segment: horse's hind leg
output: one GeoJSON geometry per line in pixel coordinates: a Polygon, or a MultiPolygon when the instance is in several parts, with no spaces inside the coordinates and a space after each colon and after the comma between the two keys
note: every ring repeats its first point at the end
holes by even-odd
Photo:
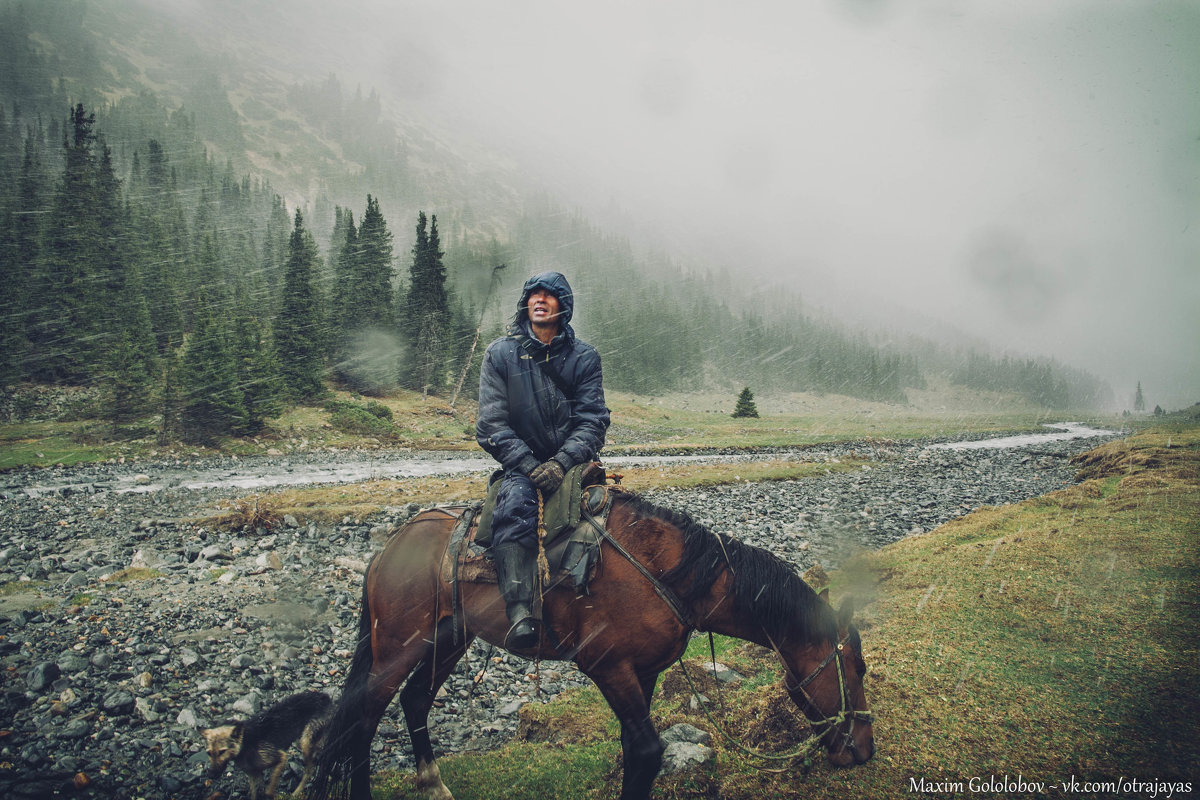
{"type": "Polygon", "coordinates": [[[418,627],[409,634],[407,640],[382,639],[378,641],[360,708],[361,738],[358,744],[362,750],[355,762],[350,775],[351,791],[351,800],[370,800],[370,768],[369,745],[387,708],[404,682],[415,671],[420,671],[427,649],[429,639],[434,638],[425,633],[418,627]]]}
{"type": "Polygon", "coordinates": [[[428,716],[438,691],[465,653],[470,640],[465,638],[456,644],[453,640],[453,621],[447,617],[439,623],[424,658],[420,661],[400,694],[400,701],[405,717],[416,763],[418,788],[426,791],[430,800],[453,800],[452,794],[443,783],[435,760],[428,728],[428,716]]]}

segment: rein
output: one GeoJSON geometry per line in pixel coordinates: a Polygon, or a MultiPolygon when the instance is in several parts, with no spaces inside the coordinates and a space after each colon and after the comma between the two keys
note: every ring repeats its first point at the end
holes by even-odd
{"type": "MultiPolygon", "coordinates": [[[[764,753],[747,746],[732,735],[714,717],[708,705],[701,698],[700,702],[708,719],[727,741],[746,755],[769,761],[793,761],[801,757],[806,758],[806,767],[810,765],[810,756],[827,732],[849,719],[851,723],[849,729],[842,734],[846,747],[853,750],[855,746],[852,737],[854,722],[859,719],[872,720],[871,712],[852,709],[846,688],[844,667],[842,659],[845,644],[849,638],[848,633],[818,666],[794,687],[790,686],[785,677],[784,684],[788,691],[799,691],[810,708],[822,715],[819,707],[804,689],[831,663],[835,663],[839,682],[840,706],[838,712],[831,716],[824,716],[818,721],[805,720],[815,732],[804,740],[792,751],[780,754],[764,753]]],[[[702,697],[683,661],[681,654],[677,661],[686,680],[697,698],[702,697]]],[[[710,650],[715,665],[715,647],[711,631],[709,632],[710,650]]],[[[773,640],[771,645],[787,670],[786,664],[773,640]]],[[[779,769],[758,768],[764,772],[784,772],[787,767],[779,769]]]]}
{"type": "MultiPolygon", "coordinates": [[[[656,593],[668,606],[680,622],[687,630],[695,629],[695,621],[678,596],[668,587],[652,575],[642,563],[608,532],[606,527],[597,524],[596,528],[607,542],[648,580],[656,593]]],[[[590,521],[595,522],[590,513],[585,509],[583,513],[590,521]]]]}

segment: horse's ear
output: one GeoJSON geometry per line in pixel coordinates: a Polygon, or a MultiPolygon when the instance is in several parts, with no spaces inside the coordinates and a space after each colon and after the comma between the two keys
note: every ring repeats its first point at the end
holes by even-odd
{"type": "Polygon", "coordinates": [[[853,598],[848,597],[843,600],[837,612],[836,620],[839,629],[844,629],[849,626],[854,613],[854,602],[853,598]]]}
{"type": "Polygon", "coordinates": [[[827,587],[818,592],[818,598],[826,603],[829,603],[829,591],[827,587]]]}

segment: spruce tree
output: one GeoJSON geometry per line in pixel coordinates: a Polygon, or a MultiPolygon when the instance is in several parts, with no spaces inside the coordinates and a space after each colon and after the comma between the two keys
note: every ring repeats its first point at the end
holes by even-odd
{"type": "Polygon", "coordinates": [[[34,278],[29,300],[31,312],[28,330],[32,346],[30,370],[34,378],[51,381],[77,381],[86,377],[93,359],[91,332],[94,320],[90,319],[95,281],[93,247],[99,237],[94,213],[96,177],[94,150],[94,114],[87,114],[81,103],[71,111],[71,139],[64,139],[65,167],[47,225],[44,250],[34,278]]]}
{"type": "Polygon", "coordinates": [[[735,408],[731,416],[735,418],[745,418],[749,417],[758,418],[759,414],[754,401],[753,395],[749,387],[745,387],[740,394],[737,400],[735,408]]]}
{"type": "Polygon", "coordinates": [[[317,398],[324,394],[321,310],[315,283],[319,256],[311,234],[305,229],[302,214],[298,209],[295,214],[293,231],[289,241],[289,254],[285,269],[284,288],[280,311],[274,325],[275,339],[284,391],[291,400],[303,400],[317,398]]]}
{"type": "Polygon", "coordinates": [[[180,420],[182,434],[185,440],[206,443],[218,436],[232,434],[243,425],[246,415],[237,378],[237,368],[231,348],[225,317],[215,312],[206,294],[202,292],[198,300],[196,312],[196,327],[186,343],[179,368],[179,383],[182,400],[180,420]]]}
{"type": "Polygon", "coordinates": [[[335,222],[333,236],[333,245],[330,249],[330,258],[334,279],[334,289],[331,301],[331,324],[336,333],[337,343],[340,349],[345,331],[354,326],[353,307],[354,280],[357,272],[358,232],[354,222],[353,213],[348,209],[344,210],[339,207],[335,211],[335,222]]]}
{"type": "Polygon", "coordinates": [[[183,403],[182,391],[179,383],[180,377],[180,348],[170,347],[164,356],[162,362],[159,406],[160,410],[160,427],[158,440],[160,444],[166,445],[182,436],[182,424],[181,420],[183,403]]]}
{"type": "Polygon", "coordinates": [[[278,416],[284,411],[283,388],[277,364],[276,354],[269,335],[258,320],[249,316],[242,316],[238,321],[235,346],[238,385],[243,395],[244,420],[237,432],[254,435],[264,428],[267,419],[278,416]]]}
{"type": "Polygon", "coordinates": [[[42,218],[40,161],[34,138],[31,134],[24,139],[24,154],[17,184],[16,198],[8,221],[3,251],[0,255],[0,284],[5,288],[0,294],[0,385],[14,382],[25,376],[25,360],[28,349],[26,326],[30,316],[29,295],[39,258],[40,236],[39,222],[42,218]]]}
{"type": "Polygon", "coordinates": [[[1145,410],[1145,402],[1140,381],[1138,381],[1134,401],[1134,411],[1141,412],[1145,410]]]}
{"type": "Polygon", "coordinates": [[[150,389],[152,382],[151,374],[147,369],[146,362],[141,358],[128,330],[121,334],[117,343],[109,351],[106,371],[102,382],[104,387],[104,410],[106,418],[114,424],[129,422],[145,414],[151,407],[150,389]]]}
{"type": "Polygon", "coordinates": [[[408,293],[404,306],[405,312],[403,327],[411,347],[412,359],[409,374],[409,385],[423,391],[438,391],[446,374],[445,353],[450,322],[445,269],[442,262],[436,216],[431,217],[427,231],[427,219],[423,210],[418,217],[408,293]]]}
{"type": "MultiPolygon", "coordinates": [[[[353,303],[357,308],[357,325],[375,328],[392,328],[394,317],[393,292],[392,288],[393,254],[392,235],[388,229],[377,199],[367,195],[367,206],[358,230],[353,303]]],[[[436,217],[432,236],[436,237],[436,217]]]]}

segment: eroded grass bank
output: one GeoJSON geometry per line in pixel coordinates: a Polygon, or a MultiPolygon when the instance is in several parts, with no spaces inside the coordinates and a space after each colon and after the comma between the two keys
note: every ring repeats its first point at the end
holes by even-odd
{"type": "MultiPolygon", "coordinates": [[[[876,715],[877,757],[861,768],[834,771],[819,762],[806,777],[798,765],[781,773],[759,772],[751,759],[717,735],[712,721],[688,707],[691,690],[674,666],[661,679],[652,714],[661,729],[683,720],[714,733],[716,759],[700,770],[658,780],[656,798],[911,797],[924,780],[928,795],[972,795],[972,781],[1020,779],[1033,788],[1012,796],[1065,795],[1064,783],[1124,778],[1150,782],[1194,782],[1200,773],[1200,702],[1193,688],[1200,683],[1200,558],[1200,426],[1193,423],[1105,444],[1078,460],[1087,480],[1068,489],[1009,507],[984,509],[934,531],[858,557],[831,579],[834,598],[850,593],[872,602],[859,614],[869,668],[868,693],[876,715]]],[[[610,798],[619,794],[619,749],[613,717],[594,690],[585,690],[546,706],[528,705],[522,709],[523,737],[498,751],[442,758],[442,775],[458,800],[495,797],[610,798]]],[[[724,689],[715,722],[753,747],[781,753],[797,742],[798,725],[767,653],[735,641],[719,641],[719,658],[750,677],[740,689],[724,689]]],[[[376,798],[420,798],[409,775],[377,774],[376,798]]],[[[697,639],[688,657],[699,668],[706,650],[697,639]]],[[[715,686],[702,683],[701,690],[716,699],[715,686]]]]}

